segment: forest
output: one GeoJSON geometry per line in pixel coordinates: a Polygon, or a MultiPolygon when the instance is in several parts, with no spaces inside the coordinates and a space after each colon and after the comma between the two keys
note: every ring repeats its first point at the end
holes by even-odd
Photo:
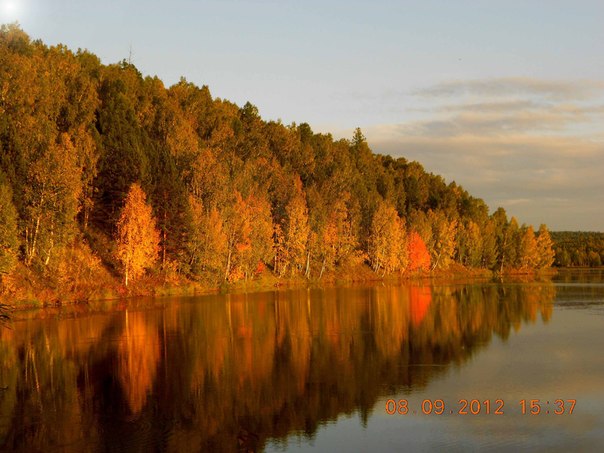
{"type": "Polygon", "coordinates": [[[558,267],[600,267],[604,261],[604,233],[594,232],[583,232],[558,231],[550,233],[554,244],[555,258],[554,265],[558,267]]]}
{"type": "Polygon", "coordinates": [[[335,139],[331,134],[315,133],[307,123],[293,124],[263,120],[257,108],[249,102],[242,107],[211,95],[208,86],[199,87],[184,78],[167,88],[158,77],[143,76],[129,61],[106,65],[88,50],[73,51],[62,45],[50,46],[29,37],[18,25],[3,25],[0,32],[0,291],[6,301],[60,297],[64,300],[102,297],[104,288],[117,288],[122,295],[135,294],[148,282],[176,285],[193,284],[215,287],[259,278],[324,280],[361,273],[378,277],[470,269],[529,273],[550,267],[554,259],[553,243],[546,226],[526,226],[500,208],[490,214],[487,204],[457,185],[425,170],[419,162],[373,153],[359,128],[350,139],[335,139]]]}

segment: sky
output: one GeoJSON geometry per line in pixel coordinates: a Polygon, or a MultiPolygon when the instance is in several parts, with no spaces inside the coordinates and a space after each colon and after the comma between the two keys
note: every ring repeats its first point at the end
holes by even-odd
{"type": "Polygon", "coordinates": [[[360,126],[373,151],[420,162],[427,171],[444,176],[447,182],[455,181],[475,196],[484,199],[493,211],[500,206],[523,223],[538,225],[545,222],[551,230],[604,230],[604,0],[454,0],[291,1],[287,0],[174,0],[167,2],[148,0],[0,0],[0,23],[18,22],[32,38],[94,52],[106,65],[129,58],[144,75],[159,76],[168,87],[183,77],[198,85],[208,85],[213,96],[228,99],[241,105],[250,100],[265,120],[281,120],[286,124],[308,122],[315,132],[332,133],[335,138],[351,138],[353,130],[360,126]]]}

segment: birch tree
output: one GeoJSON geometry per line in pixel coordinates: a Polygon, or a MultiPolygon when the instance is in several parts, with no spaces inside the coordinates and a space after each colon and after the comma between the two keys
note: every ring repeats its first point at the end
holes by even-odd
{"type": "Polygon", "coordinates": [[[152,212],[152,208],[146,201],[146,195],[138,183],[133,183],[130,188],[117,225],[117,258],[122,265],[125,285],[128,286],[129,282],[139,277],[158,260],[160,238],[152,212]]]}

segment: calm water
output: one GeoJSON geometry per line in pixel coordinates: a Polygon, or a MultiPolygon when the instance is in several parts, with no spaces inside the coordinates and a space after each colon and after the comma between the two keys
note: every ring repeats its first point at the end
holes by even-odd
{"type": "Polygon", "coordinates": [[[529,450],[598,451],[604,443],[604,276],[602,271],[563,273],[551,281],[494,283],[485,282],[316,289],[191,298],[138,300],[126,305],[66,309],[53,312],[19,314],[11,330],[0,330],[0,450],[41,451],[405,451],[444,449],[452,452],[485,449],[508,451],[529,450]],[[530,415],[531,400],[539,400],[540,415],[530,415]]]}

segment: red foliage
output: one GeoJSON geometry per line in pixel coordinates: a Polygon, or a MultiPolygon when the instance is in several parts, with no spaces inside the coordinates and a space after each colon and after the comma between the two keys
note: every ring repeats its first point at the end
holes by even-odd
{"type": "Polygon", "coordinates": [[[258,261],[257,267],[256,268],[254,272],[255,275],[260,275],[264,272],[266,268],[265,264],[261,261],[258,261]]]}
{"type": "Polygon", "coordinates": [[[417,232],[413,231],[410,234],[408,242],[408,248],[409,262],[408,269],[409,271],[424,270],[429,270],[430,266],[430,255],[424,242],[417,232]]]}

